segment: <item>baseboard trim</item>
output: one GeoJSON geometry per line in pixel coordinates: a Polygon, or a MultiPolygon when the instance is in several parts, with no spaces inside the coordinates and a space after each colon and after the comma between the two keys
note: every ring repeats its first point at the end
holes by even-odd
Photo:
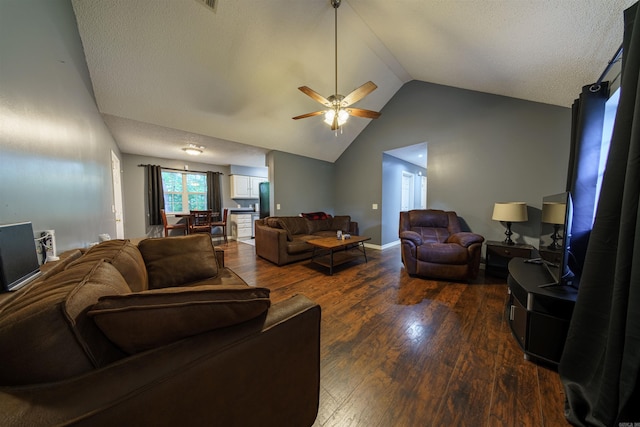
{"type": "Polygon", "coordinates": [[[400,244],[400,240],[399,240],[383,245],[378,245],[376,244],[364,243],[364,247],[376,250],[383,250],[396,246],[400,244]]]}

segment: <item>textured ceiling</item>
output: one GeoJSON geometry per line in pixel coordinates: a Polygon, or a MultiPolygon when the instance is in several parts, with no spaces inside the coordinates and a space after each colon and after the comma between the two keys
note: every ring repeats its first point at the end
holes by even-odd
{"type": "MultiPolygon", "coordinates": [[[[191,159],[180,149],[190,142],[206,147],[198,162],[264,166],[264,153],[273,149],[334,162],[371,120],[353,117],[337,136],[317,117],[294,121],[293,116],[322,109],[320,105],[296,89],[305,84],[326,97],[334,93],[334,12],[329,0],[218,0],[214,12],[196,0],[72,0],[99,109],[123,152],[177,159],[191,159]]],[[[354,106],[380,111],[403,84],[413,79],[569,107],[583,85],[596,81],[622,41],[622,12],[636,0],[343,0],[338,12],[338,92],[345,94],[371,79],[379,88],[354,106]]]]}

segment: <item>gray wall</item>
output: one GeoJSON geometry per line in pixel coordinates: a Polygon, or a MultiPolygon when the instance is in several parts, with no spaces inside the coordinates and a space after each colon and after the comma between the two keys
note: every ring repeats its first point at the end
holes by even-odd
{"type": "MultiPolygon", "coordinates": [[[[185,164],[190,171],[204,172],[209,171],[224,173],[221,178],[223,208],[235,208],[238,203],[248,206],[249,201],[235,201],[230,198],[230,183],[229,179],[230,171],[230,166],[223,166],[143,156],[128,154],[124,154],[122,159],[124,204],[125,238],[152,237],[158,237],[163,235],[163,228],[159,226],[150,226],[147,207],[145,168],[137,165],[153,164],[175,169],[184,170],[185,164]]],[[[170,222],[174,222],[174,218],[169,218],[170,222]]]]}
{"type": "Polygon", "coordinates": [[[69,0],[26,1],[2,0],[0,4],[0,181],[2,185],[0,200],[0,224],[32,220],[35,230],[55,229],[58,252],[75,247],[82,247],[98,240],[98,233],[115,234],[115,219],[111,209],[113,201],[110,160],[111,150],[120,155],[114,141],[97,109],[74,14],[69,0]]]}
{"type": "Polygon", "coordinates": [[[341,210],[336,206],[334,198],[334,164],[323,161],[278,151],[272,151],[267,154],[267,163],[269,167],[271,214],[273,216],[296,216],[303,212],[310,212],[323,211],[333,215],[350,214],[350,212],[341,210]],[[276,209],[277,204],[280,204],[281,210],[276,209]]]}
{"type": "Polygon", "coordinates": [[[361,233],[372,237],[371,243],[383,246],[397,239],[397,233],[388,230],[397,230],[398,218],[383,217],[384,208],[373,211],[372,203],[381,203],[383,173],[382,158],[383,151],[424,142],[428,144],[428,195],[427,204],[429,208],[455,210],[466,222],[472,231],[479,233],[491,240],[504,240],[504,227],[491,219],[493,204],[498,201],[523,201],[532,206],[530,220],[524,224],[514,224],[515,239],[537,245],[539,214],[543,196],[563,191],[565,187],[569,152],[571,119],[571,109],[416,81],[404,85],[383,109],[381,119],[373,120],[335,163],[335,205],[340,211],[349,212],[360,224],[361,233]]]}

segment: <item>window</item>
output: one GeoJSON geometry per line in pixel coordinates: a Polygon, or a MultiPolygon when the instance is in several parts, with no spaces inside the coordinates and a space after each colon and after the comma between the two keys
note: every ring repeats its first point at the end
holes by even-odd
{"type": "Polygon", "coordinates": [[[162,173],[163,189],[165,202],[165,211],[168,213],[185,213],[194,210],[207,210],[207,182],[206,175],[202,173],[183,172],[163,170],[162,173]]]}
{"type": "Polygon", "coordinates": [[[610,146],[620,95],[620,87],[609,97],[605,105],[602,144],[600,150],[598,169],[598,176],[596,185],[595,200],[593,216],[593,221],[595,221],[595,217],[601,189],[602,181],[604,174],[610,146]]]}

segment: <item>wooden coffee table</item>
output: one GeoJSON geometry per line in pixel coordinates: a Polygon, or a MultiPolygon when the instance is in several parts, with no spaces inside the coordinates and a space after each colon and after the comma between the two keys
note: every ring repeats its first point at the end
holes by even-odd
{"type": "Polygon", "coordinates": [[[347,251],[348,247],[355,245],[358,249],[362,248],[361,251],[364,257],[366,264],[367,260],[364,242],[370,240],[370,237],[358,236],[352,235],[349,239],[339,239],[335,237],[321,238],[310,240],[306,242],[314,247],[311,261],[329,268],[329,274],[332,275],[334,266],[348,262],[356,258],[357,256],[347,251]],[[329,252],[328,256],[326,253],[327,249],[329,252]]]}

